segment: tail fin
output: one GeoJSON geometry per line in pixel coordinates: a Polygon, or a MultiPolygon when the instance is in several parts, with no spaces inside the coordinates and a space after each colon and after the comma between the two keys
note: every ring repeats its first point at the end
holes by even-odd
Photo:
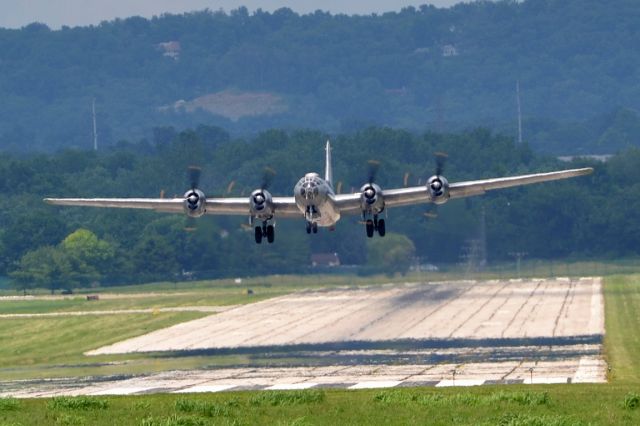
{"type": "Polygon", "coordinates": [[[331,148],[329,140],[327,140],[326,147],[326,151],[325,174],[325,181],[330,184],[329,185],[333,187],[333,176],[332,169],[331,152],[331,148]]]}

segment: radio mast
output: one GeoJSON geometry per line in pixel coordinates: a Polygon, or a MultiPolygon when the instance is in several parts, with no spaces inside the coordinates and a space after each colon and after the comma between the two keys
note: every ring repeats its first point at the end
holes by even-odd
{"type": "Polygon", "coordinates": [[[95,98],[93,98],[92,103],[92,111],[93,131],[93,148],[96,152],[98,149],[98,137],[97,130],[96,115],[95,102],[95,98]]]}
{"type": "Polygon", "coordinates": [[[521,108],[520,91],[520,87],[519,80],[517,80],[516,85],[517,109],[518,131],[518,143],[522,145],[522,125],[521,108]]]}

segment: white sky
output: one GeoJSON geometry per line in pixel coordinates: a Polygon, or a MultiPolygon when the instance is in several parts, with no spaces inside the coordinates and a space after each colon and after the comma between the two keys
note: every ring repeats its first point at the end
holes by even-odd
{"type": "Polygon", "coordinates": [[[278,0],[81,0],[0,0],[0,27],[11,28],[18,28],[33,22],[43,22],[55,30],[63,25],[73,26],[95,24],[105,20],[135,16],[149,17],[166,13],[178,13],[206,9],[217,10],[221,8],[228,11],[244,5],[251,11],[261,8],[266,11],[272,11],[282,7],[288,7],[299,13],[313,12],[318,9],[327,10],[333,13],[362,14],[379,13],[389,11],[397,11],[406,6],[418,6],[422,4],[430,4],[440,7],[447,7],[462,1],[460,0],[424,0],[420,1],[402,0],[328,0],[321,1],[303,0],[292,1],[278,0]]]}

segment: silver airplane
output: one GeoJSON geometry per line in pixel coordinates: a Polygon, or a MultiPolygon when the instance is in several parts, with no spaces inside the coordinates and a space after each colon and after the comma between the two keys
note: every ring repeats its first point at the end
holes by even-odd
{"type": "Polygon", "coordinates": [[[45,202],[56,205],[146,209],[172,213],[183,213],[190,217],[199,217],[205,214],[220,215],[248,215],[251,226],[258,222],[255,228],[255,241],[259,244],[266,238],[268,243],[274,242],[275,218],[305,218],[307,234],[317,233],[319,227],[334,227],[343,214],[362,214],[367,236],[371,238],[376,233],[382,237],[386,232],[385,220],[379,216],[390,207],[430,203],[441,205],[452,199],[484,194],[486,191],[580,176],[592,173],[593,168],[584,168],[499,178],[449,183],[439,170],[427,180],[425,185],[384,190],[370,178],[357,192],[349,194],[336,194],[333,188],[333,179],[330,144],[327,140],[324,179],[317,173],[308,173],[297,182],[293,189],[293,197],[274,197],[266,188],[258,188],[247,197],[207,198],[202,190],[198,189],[196,183],[181,197],[168,199],[158,198],[44,198],[45,202]]]}

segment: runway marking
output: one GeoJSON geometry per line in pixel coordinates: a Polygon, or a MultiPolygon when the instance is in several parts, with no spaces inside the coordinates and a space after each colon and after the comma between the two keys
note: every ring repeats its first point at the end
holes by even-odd
{"type": "Polygon", "coordinates": [[[314,387],[318,385],[317,383],[297,383],[293,384],[278,384],[270,386],[265,388],[267,390],[300,390],[309,389],[314,387]]]}
{"type": "Polygon", "coordinates": [[[188,388],[177,390],[172,393],[209,393],[225,391],[230,390],[236,387],[236,385],[196,385],[188,388]]]}
{"type": "Polygon", "coordinates": [[[144,387],[114,387],[105,389],[89,393],[92,395],[130,395],[143,392],[154,388],[144,387]]]}
{"type": "Polygon", "coordinates": [[[524,384],[566,384],[571,382],[571,378],[567,377],[535,377],[534,375],[533,380],[527,378],[524,382],[524,384]]]}
{"type": "Polygon", "coordinates": [[[402,383],[401,381],[363,381],[347,388],[352,390],[359,389],[367,389],[388,388],[395,387],[402,383]]]}
{"type": "Polygon", "coordinates": [[[443,380],[434,386],[439,387],[454,387],[452,386],[461,387],[478,386],[482,385],[487,381],[484,379],[459,379],[455,380],[451,379],[446,379],[448,380],[443,380]]]}

